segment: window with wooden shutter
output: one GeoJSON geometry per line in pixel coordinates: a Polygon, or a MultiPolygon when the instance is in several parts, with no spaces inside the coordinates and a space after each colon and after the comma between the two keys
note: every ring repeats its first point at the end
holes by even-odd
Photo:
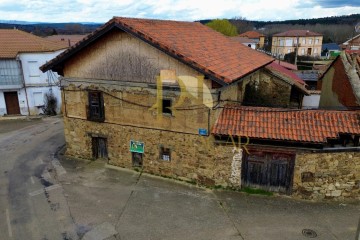
{"type": "Polygon", "coordinates": [[[102,92],[98,91],[90,91],[88,94],[89,103],[88,108],[88,120],[93,121],[103,122],[105,120],[104,107],[103,97],[102,92]]]}

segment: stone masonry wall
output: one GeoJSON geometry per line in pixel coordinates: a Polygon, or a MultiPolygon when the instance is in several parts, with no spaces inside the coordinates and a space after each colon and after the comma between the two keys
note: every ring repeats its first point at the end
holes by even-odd
{"type": "MultiPolygon", "coordinates": [[[[67,155],[80,158],[92,159],[92,136],[99,136],[107,138],[109,164],[126,168],[132,168],[132,157],[129,148],[130,140],[141,141],[145,143],[145,152],[143,156],[143,171],[149,173],[173,178],[208,186],[216,186],[241,188],[241,161],[236,161],[232,145],[215,145],[213,137],[177,133],[166,131],[124,126],[115,124],[91,122],[81,119],[65,118],[65,134],[67,145],[67,155]],[[160,146],[171,149],[171,161],[164,161],[160,159],[160,146]]],[[[296,155],[292,193],[292,197],[297,198],[317,200],[328,199],[336,200],[355,199],[360,199],[360,152],[318,153],[311,153],[303,152],[296,155]]]]}
{"type": "Polygon", "coordinates": [[[333,199],[337,200],[352,199],[360,199],[360,152],[340,152],[336,153],[301,153],[297,154],[295,165],[293,189],[293,195],[300,198],[317,200],[322,199],[333,199]]]}
{"type": "Polygon", "coordinates": [[[145,143],[145,152],[143,156],[143,171],[150,173],[178,179],[191,182],[195,182],[201,185],[212,186],[220,185],[225,187],[230,185],[231,167],[234,154],[231,146],[222,146],[213,144],[213,138],[204,136],[176,133],[165,131],[131,127],[114,124],[92,122],[80,119],[70,118],[65,118],[65,134],[67,146],[67,155],[80,158],[92,159],[92,136],[99,136],[107,138],[109,164],[126,168],[132,168],[132,156],[129,150],[130,140],[141,141],[145,143]],[[162,146],[171,149],[171,161],[164,161],[160,159],[160,147],[162,146]]]}

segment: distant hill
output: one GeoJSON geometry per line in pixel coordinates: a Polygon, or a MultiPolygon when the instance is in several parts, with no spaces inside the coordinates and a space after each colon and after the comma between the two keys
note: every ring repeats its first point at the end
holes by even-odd
{"type": "MultiPolygon", "coordinates": [[[[346,16],[339,16],[319,18],[278,21],[259,21],[247,20],[241,17],[229,19],[230,22],[236,26],[239,33],[255,29],[263,33],[267,36],[269,41],[271,41],[271,36],[274,34],[292,29],[304,29],[316,32],[322,33],[324,37],[324,43],[334,42],[339,44],[347,40],[355,35],[354,28],[355,25],[360,22],[360,14],[354,14],[346,16]]],[[[87,34],[92,32],[104,23],[39,23],[33,22],[0,20],[0,29],[8,29],[17,28],[34,34],[40,36],[47,36],[57,34],[87,34]]],[[[204,24],[208,23],[211,19],[201,20],[199,21],[204,24]]]]}
{"type": "Polygon", "coordinates": [[[103,24],[101,23],[36,23],[20,21],[10,21],[0,20],[0,29],[14,29],[14,28],[29,32],[39,36],[47,36],[57,34],[87,34],[92,32],[103,24]]]}
{"type": "MultiPolygon", "coordinates": [[[[356,24],[360,22],[360,14],[354,14],[350,15],[319,18],[309,19],[287,20],[283,21],[259,21],[247,20],[241,17],[230,19],[228,20],[237,27],[239,34],[251,30],[256,30],[263,33],[267,36],[269,41],[271,41],[271,36],[277,33],[293,29],[303,29],[312,31],[322,33],[324,37],[324,43],[334,42],[339,44],[347,40],[355,35],[360,33],[355,33],[354,28],[356,24]]],[[[201,24],[205,24],[212,20],[207,19],[205,20],[200,20],[201,24]]]]}

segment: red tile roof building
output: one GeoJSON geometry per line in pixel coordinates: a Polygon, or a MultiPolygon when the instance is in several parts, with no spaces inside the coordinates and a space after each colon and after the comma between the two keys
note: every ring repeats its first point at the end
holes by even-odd
{"type": "Polygon", "coordinates": [[[239,34],[239,37],[243,37],[252,38],[250,39],[256,38],[265,37],[265,35],[257,32],[255,31],[249,31],[239,34]]]}
{"type": "Polygon", "coordinates": [[[277,63],[286,68],[290,70],[298,70],[297,65],[292,64],[284,61],[277,61],[277,63]]]}
{"type": "Polygon", "coordinates": [[[245,37],[256,41],[257,43],[257,48],[262,48],[264,47],[265,39],[265,35],[257,32],[255,31],[249,31],[242,33],[237,36],[240,37],[245,37]]]}
{"type": "Polygon", "coordinates": [[[74,45],[85,37],[87,36],[85,35],[54,35],[44,38],[61,44],[62,44],[66,47],[70,47],[70,46],[74,45]]]}
{"type": "Polygon", "coordinates": [[[305,110],[295,110],[259,107],[247,107],[234,105],[225,106],[211,132],[216,135],[228,135],[244,137],[248,137],[252,139],[298,142],[304,143],[325,144],[328,139],[335,139],[339,138],[339,134],[343,134],[360,135],[360,112],[348,111],[305,110]]]}
{"type": "Polygon", "coordinates": [[[320,57],[321,53],[323,36],[319,33],[312,32],[307,30],[290,30],[285,32],[274,34],[272,38],[272,42],[271,51],[273,55],[282,58],[287,54],[297,51],[298,55],[301,56],[303,55],[315,57],[320,57]]]}
{"type": "Polygon", "coordinates": [[[262,53],[258,52],[229,39],[225,36],[200,23],[162,20],[138,19],[132,18],[114,17],[102,27],[81,41],[49,63],[42,67],[44,71],[54,67],[61,73],[61,63],[67,59],[76,52],[82,49],[85,45],[89,44],[97,38],[111,29],[116,28],[123,30],[157,48],[188,65],[223,84],[229,84],[259,69],[274,60],[272,58],[262,53]]]}
{"type": "Polygon", "coordinates": [[[0,58],[15,58],[18,53],[46,52],[52,52],[66,48],[63,44],[60,44],[34,35],[20,30],[14,29],[0,29],[0,58]]]}

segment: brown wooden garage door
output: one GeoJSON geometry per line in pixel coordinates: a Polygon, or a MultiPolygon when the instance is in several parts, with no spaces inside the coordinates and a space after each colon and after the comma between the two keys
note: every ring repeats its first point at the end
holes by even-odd
{"type": "Polygon", "coordinates": [[[16,92],[4,92],[4,96],[6,105],[7,113],[9,115],[20,114],[20,111],[18,97],[18,93],[16,92]]]}
{"type": "Polygon", "coordinates": [[[243,162],[242,171],[242,186],[263,189],[269,191],[276,192],[280,192],[290,194],[291,190],[294,168],[294,161],[295,155],[291,154],[268,152],[252,152],[246,156],[243,162]]]}

